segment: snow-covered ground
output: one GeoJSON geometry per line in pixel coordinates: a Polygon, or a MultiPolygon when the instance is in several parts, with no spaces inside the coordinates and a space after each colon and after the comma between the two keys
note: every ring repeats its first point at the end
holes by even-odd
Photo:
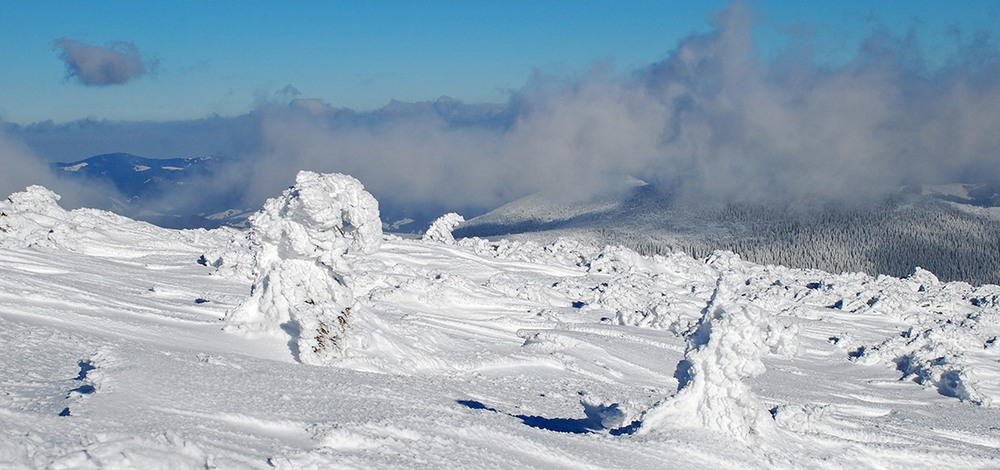
{"type": "Polygon", "coordinates": [[[619,247],[595,248],[566,238],[551,244],[449,238],[458,216],[448,215],[424,241],[382,235],[373,201],[353,179],[339,175],[301,174],[296,186],[268,203],[245,230],[168,230],[91,209],[63,211],[52,193],[35,186],[0,205],[0,468],[33,468],[987,468],[1000,467],[1000,287],[941,282],[922,269],[904,279],[755,265],[723,252],[701,261],[682,254],[648,258],[619,247]]]}

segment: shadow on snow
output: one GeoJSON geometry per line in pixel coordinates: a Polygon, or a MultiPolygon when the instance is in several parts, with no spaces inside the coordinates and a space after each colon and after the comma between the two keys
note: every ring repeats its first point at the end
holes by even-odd
{"type": "MultiPolygon", "coordinates": [[[[586,418],[549,418],[540,416],[516,415],[500,411],[494,408],[489,407],[479,401],[469,400],[455,400],[458,404],[474,410],[483,410],[506,415],[521,420],[525,425],[535,428],[558,432],[580,434],[607,431],[612,435],[632,434],[641,426],[641,421],[634,421],[626,426],[609,429],[602,425],[599,415],[607,408],[583,403],[586,418]]],[[[611,406],[616,408],[617,404],[611,406]]]]}

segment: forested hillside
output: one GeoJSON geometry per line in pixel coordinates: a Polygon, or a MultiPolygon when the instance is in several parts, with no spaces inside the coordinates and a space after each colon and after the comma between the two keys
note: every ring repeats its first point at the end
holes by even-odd
{"type": "Polygon", "coordinates": [[[975,284],[1000,284],[1000,221],[982,212],[997,209],[961,210],[965,206],[918,194],[896,194],[875,203],[855,204],[829,202],[696,204],[661,195],[646,186],[615,206],[561,220],[540,220],[524,212],[520,218],[508,211],[472,220],[455,232],[462,236],[486,236],[509,235],[547,238],[571,233],[584,235],[600,244],[623,245],[644,254],[661,254],[682,251],[696,257],[704,257],[716,250],[730,250],[755,263],[820,269],[832,272],[859,272],[905,276],[919,266],[948,281],[959,280],[975,284]]]}

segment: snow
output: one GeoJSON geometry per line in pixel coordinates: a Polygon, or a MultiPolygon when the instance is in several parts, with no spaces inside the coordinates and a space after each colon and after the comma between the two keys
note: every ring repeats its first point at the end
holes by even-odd
{"type": "Polygon", "coordinates": [[[346,347],[348,332],[359,309],[352,292],[351,263],[345,256],[352,249],[366,254],[377,251],[382,241],[382,231],[377,202],[354,177],[338,174],[323,175],[305,171],[298,174],[295,185],[276,198],[269,199],[262,210],[250,217],[250,229],[247,236],[248,243],[234,244],[235,256],[221,255],[213,265],[222,268],[227,259],[252,260],[251,266],[231,266],[235,270],[254,273],[255,277],[250,296],[226,315],[230,331],[262,332],[282,337],[287,331],[295,342],[294,354],[299,361],[309,364],[324,364],[341,355],[346,347]]]}
{"type": "Polygon", "coordinates": [[[996,468],[1000,462],[1000,368],[1000,286],[942,282],[923,269],[904,279],[755,265],[723,251],[701,260],[680,253],[646,258],[621,247],[595,247],[569,238],[542,245],[528,241],[448,240],[454,219],[443,218],[427,241],[382,234],[377,203],[351,176],[302,172],[291,189],[268,201],[246,230],[168,230],[92,209],[62,210],[53,192],[34,185],[0,203],[0,446],[1,468],[733,468],[996,468]]]}
{"type": "Polygon", "coordinates": [[[683,360],[678,363],[675,376],[679,382],[679,390],[675,396],[657,405],[644,416],[638,432],[647,433],[662,428],[669,423],[690,423],[728,435],[746,444],[756,444],[757,436],[763,433],[773,433],[774,424],[762,403],[744,380],[767,371],[762,359],[767,353],[790,350],[796,329],[782,326],[773,321],[770,313],[755,305],[739,302],[731,280],[722,275],[718,279],[716,287],[695,330],[688,335],[688,346],[683,360]]]}
{"type": "Polygon", "coordinates": [[[423,236],[422,239],[426,241],[437,241],[448,244],[454,244],[455,242],[452,232],[456,227],[465,221],[464,217],[456,213],[449,213],[440,217],[433,222],[423,236]]]}
{"type": "Polygon", "coordinates": [[[73,172],[77,172],[78,171],[84,167],[85,167],[89,164],[86,162],[82,162],[77,164],[68,166],[64,166],[61,168],[65,171],[73,172]]]}

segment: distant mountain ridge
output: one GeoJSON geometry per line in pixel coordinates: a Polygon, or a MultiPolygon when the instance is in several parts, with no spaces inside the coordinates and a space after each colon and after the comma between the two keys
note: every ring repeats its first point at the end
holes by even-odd
{"type": "Polygon", "coordinates": [[[95,156],[82,160],[68,163],[60,162],[50,164],[55,171],[64,175],[70,173],[91,178],[103,179],[111,183],[124,195],[131,197],[147,197],[161,194],[172,186],[185,185],[191,178],[199,176],[211,176],[218,160],[208,157],[196,157],[157,159],[142,157],[126,153],[110,153],[95,156]]]}
{"type": "Polygon", "coordinates": [[[216,183],[225,170],[235,163],[227,159],[214,157],[195,157],[154,159],[126,153],[107,153],[72,162],[58,162],[50,164],[50,170],[61,178],[68,178],[80,181],[99,181],[111,185],[119,194],[109,198],[105,206],[100,208],[110,210],[134,218],[171,228],[215,227],[221,225],[239,225],[250,212],[235,207],[241,198],[240,188],[220,188],[216,183]]]}
{"type": "MultiPolygon", "coordinates": [[[[552,239],[561,236],[581,238],[600,244],[623,245],[648,255],[683,251],[699,258],[716,250],[732,250],[752,262],[840,272],[862,272],[906,277],[917,266],[930,270],[944,280],[1000,284],[1000,184],[989,183],[934,185],[907,188],[869,205],[851,205],[826,201],[750,203],[746,202],[712,203],[686,199],[663,187],[633,179],[619,182],[617,188],[585,200],[569,200],[556,191],[537,193],[512,202],[466,222],[453,232],[456,237],[494,237],[552,239]]],[[[109,153],[73,162],[51,164],[51,170],[60,177],[86,181],[104,181],[119,192],[100,208],[169,228],[211,228],[223,225],[241,226],[253,211],[240,208],[243,188],[221,182],[219,177],[238,167],[238,162],[212,157],[153,159],[125,153],[109,153]]]]}

